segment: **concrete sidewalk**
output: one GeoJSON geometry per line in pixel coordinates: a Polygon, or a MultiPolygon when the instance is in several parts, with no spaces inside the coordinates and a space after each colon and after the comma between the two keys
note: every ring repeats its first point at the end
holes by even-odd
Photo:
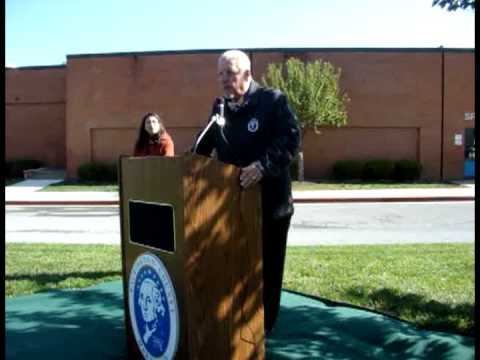
{"type": "MultiPolygon", "coordinates": [[[[372,190],[327,190],[305,191],[293,191],[294,203],[346,202],[399,202],[422,201],[475,201],[475,181],[460,181],[461,186],[453,188],[378,189],[372,190]]],[[[40,189],[53,183],[63,181],[58,179],[46,180],[27,180],[5,187],[5,205],[118,205],[119,197],[118,192],[41,192],[40,189]]]]}

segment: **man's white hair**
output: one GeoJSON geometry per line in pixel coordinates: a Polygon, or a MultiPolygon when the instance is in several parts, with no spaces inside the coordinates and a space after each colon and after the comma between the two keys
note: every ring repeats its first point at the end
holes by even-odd
{"type": "Polygon", "coordinates": [[[235,61],[239,68],[243,71],[247,70],[251,73],[251,63],[249,58],[245,52],[238,50],[228,50],[223,53],[220,57],[218,61],[219,65],[221,61],[235,61]]]}

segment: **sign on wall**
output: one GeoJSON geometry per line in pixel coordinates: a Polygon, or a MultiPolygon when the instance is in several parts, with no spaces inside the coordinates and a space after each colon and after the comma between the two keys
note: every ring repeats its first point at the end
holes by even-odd
{"type": "Polygon", "coordinates": [[[464,115],[464,120],[467,121],[471,121],[475,120],[475,112],[465,112],[464,115]]]}
{"type": "Polygon", "coordinates": [[[454,145],[459,146],[463,145],[463,138],[462,134],[455,134],[454,137],[454,145]]]}

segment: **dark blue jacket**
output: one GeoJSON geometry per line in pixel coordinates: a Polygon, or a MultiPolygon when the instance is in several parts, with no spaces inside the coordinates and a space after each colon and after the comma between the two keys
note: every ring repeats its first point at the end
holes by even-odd
{"type": "MultiPolygon", "coordinates": [[[[216,150],[218,160],[241,167],[245,167],[255,161],[259,160],[265,170],[264,176],[261,181],[263,216],[270,218],[281,218],[293,214],[293,203],[291,191],[291,182],[289,166],[298,149],[300,136],[296,118],[289,106],[285,95],[279,91],[262,87],[257,83],[252,81],[241,105],[236,105],[231,101],[227,99],[225,103],[225,114],[226,122],[223,128],[215,123],[204,136],[197,147],[196,152],[210,157],[213,150],[216,150]]],[[[219,112],[219,101],[215,101],[211,115],[219,112]]]]}

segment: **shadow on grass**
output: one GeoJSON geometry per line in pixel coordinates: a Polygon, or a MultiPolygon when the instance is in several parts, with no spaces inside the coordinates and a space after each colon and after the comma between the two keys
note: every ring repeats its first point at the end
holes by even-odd
{"type": "MultiPolygon", "coordinates": [[[[277,325],[267,340],[267,359],[338,359],[346,360],[379,359],[474,359],[474,339],[451,334],[420,331],[410,324],[370,312],[344,306],[327,304],[322,301],[282,291],[282,304],[277,325]]],[[[6,300],[6,359],[44,358],[49,359],[106,359],[115,360],[126,359],[126,346],[122,288],[121,280],[78,291],[54,291],[42,294],[6,300]]]]}
{"type": "Polygon", "coordinates": [[[475,336],[474,325],[474,315],[475,309],[473,303],[464,303],[455,305],[442,303],[434,300],[429,300],[421,295],[409,293],[400,293],[397,289],[383,288],[372,292],[360,287],[354,287],[346,290],[345,295],[349,298],[357,299],[363,303],[370,304],[370,307],[381,312],[404,319],[415,320],[415,323],[424,328],[432,330],[453,332],[470,336],[475,336]]]}
{"type": "Polygon", "coordinates": [[[387,316],[341,305],[332,306],[317,300],[303,299],[299,301],[290,294],[282,293],[282,305],[278,322],[273,332],[267,340],[267,359],[339,359],[346,360],[379,359],[474,359],[474,338],[444,333],[421,331],[411,324],[393,319],[387,316]]]}
{"type": "Polygon", "coordinates": [[[123,303],[123,295],[120,282],[111,282],[97,287],[74,291],[53,291],[32,296],[10,299],[6,300],[6,358],[11,359],[42,358],[47,359],[125,359],[126,345],[123,303]]]}

